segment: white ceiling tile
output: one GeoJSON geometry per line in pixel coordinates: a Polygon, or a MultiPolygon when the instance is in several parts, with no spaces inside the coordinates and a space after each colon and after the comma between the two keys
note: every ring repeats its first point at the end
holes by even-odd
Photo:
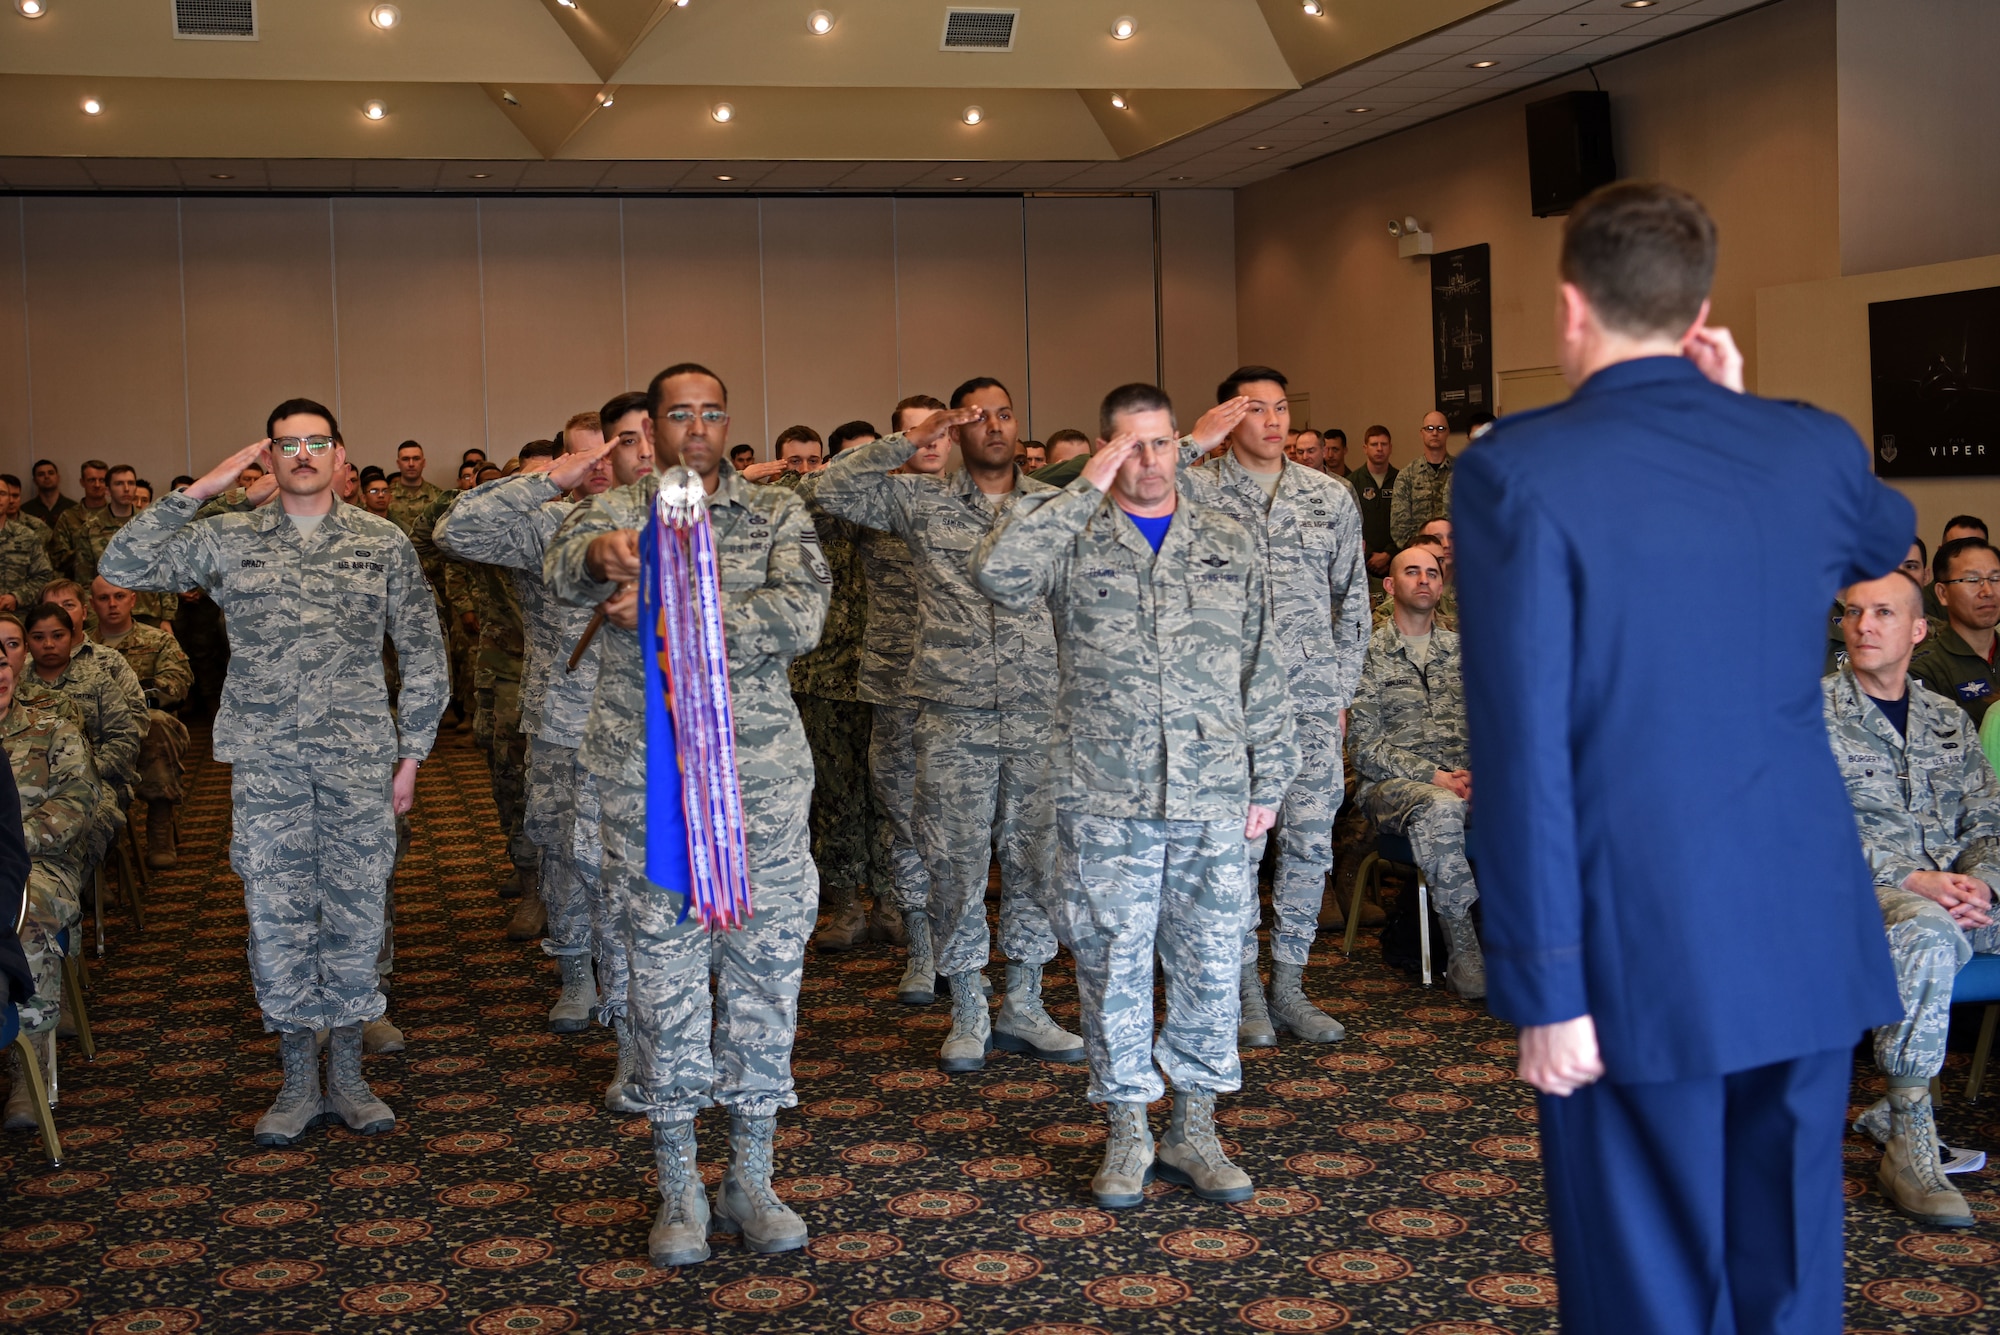
{"type": "Polygon", "coordinates": [[[1608,13],[1596,12],[1580,13],[1575,12],[1546,18],[1522,30],[1520,36],[1576,36],[1586,39],[1598,37],[1644,22],[1649,16],[1646,12],[1618,9],[1608,13]]]}

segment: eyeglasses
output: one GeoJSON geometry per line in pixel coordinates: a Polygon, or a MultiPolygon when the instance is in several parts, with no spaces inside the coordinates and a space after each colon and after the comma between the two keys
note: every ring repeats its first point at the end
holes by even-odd
{"type": "Polygon", "coordinates": [[[1427,433],[1449,433],[1449,427],[1441,425],[1439,426],[1425,425],[1420,429],[1427,433]]]}
{"type": "Polygon", "coordinates": [[[684,426],[693,423],[697,416],[705,425],[720,425],[728,420],[728,414],[725,410],[713,409],[701,410],[698,415],[694,410],[680,409],[670,409],[662,415],[667,422],[680,426],[684,426]]]}
{"type": "Polygon", "coordinates": [[[1946,580],[1934,581],[1939,585],[1965,585],[1976,591],[1981,587],[2000,589],[2000,570],[1983,574],[1977,574],[1946,580]]]}
{"type": "Polygon", "coordinates": [[[332,448],[335,442],[330,436],[316,435],[307,437],[282,437],[272,439],[271,446],[276,452],[287,458],[296,456],[303,450],[314,456],[322,455],[332,448]]]}

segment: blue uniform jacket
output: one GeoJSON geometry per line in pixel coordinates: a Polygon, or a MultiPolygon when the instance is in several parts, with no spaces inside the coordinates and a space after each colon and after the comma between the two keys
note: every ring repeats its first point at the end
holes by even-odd
{"type": "Polygon", "coordinates": [[[1601,369],[1564,404],[1507,418],[1460,458],[1453,499],[1464,671],[1475,783],[1473,835],[1492,1012],[1524,1027],[1593,1015],[1609,1078],[1622,1083],[1687,1079],[1744,1070],[1854,1043],[1864,1029],[1901,1016],[1882,922],[1820,709],[1826,606],[1837,588],[1893,570],[1915,532],[1913,506],[1870,475],[1867,451],[1839,418],[1713,386],[1684,359],[1655,356],[1601,369]]]}

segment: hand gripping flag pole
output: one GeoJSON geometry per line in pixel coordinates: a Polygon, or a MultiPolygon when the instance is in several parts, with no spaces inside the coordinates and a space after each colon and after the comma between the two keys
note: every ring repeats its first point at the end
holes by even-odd
{"type": "Polygon", "coordinates": [[[656,499],[641,538],[640,631],[646,694],[647,796],[646,875],[653,884],[684,897],[681,920],[690,913],[708,929],[732,930],[752,916],[717,560],[704,487],[694,471],[676,465],[661,473],[656,499]]]}

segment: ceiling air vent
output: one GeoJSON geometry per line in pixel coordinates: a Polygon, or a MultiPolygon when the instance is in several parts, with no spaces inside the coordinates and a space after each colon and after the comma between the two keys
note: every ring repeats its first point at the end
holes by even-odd
{"type": "Polygon", "coordinates": [[[949,8],[940,49],[948,51],[1012,51],[1015,27],[1020,10],[1016,9],[960,8],[949,8]]]}
{"type": "Polygon", "coordinates": [[[255,0],[172,0],[174,19],[174,36],[179,39],[253,41],[258,39],[255,0]]]}

